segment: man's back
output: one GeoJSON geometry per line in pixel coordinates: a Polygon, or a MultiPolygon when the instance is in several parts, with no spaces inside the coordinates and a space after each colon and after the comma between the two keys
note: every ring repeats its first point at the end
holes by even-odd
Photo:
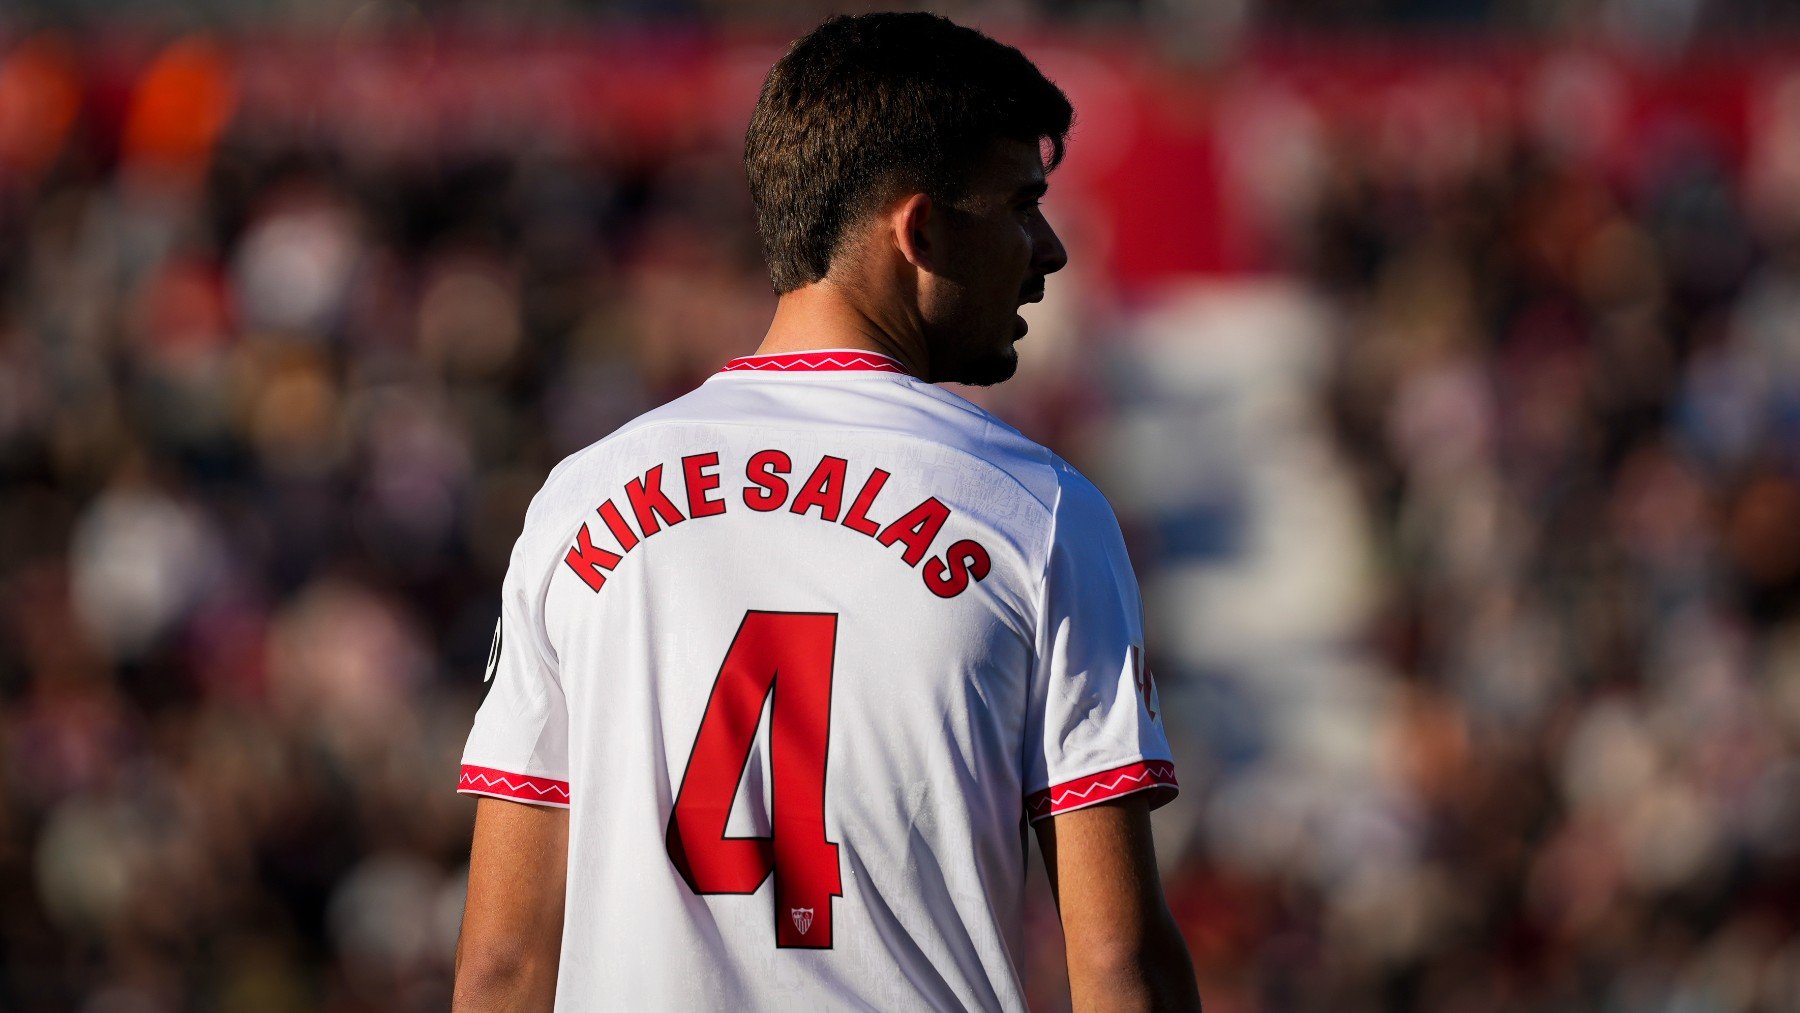
{"type": "Polygon", "coordinates": [[[1143,658],[1140,607],[1115,520],[1094,487],[1057,458],[965,400],[905,374],[892,359],[863,351],[739,358],[691,394],[650,413],[560,465],[532,505],[507,576],[494,683],[468,743],[461,790],[571,808],[559,1009],[831,1006],[1017,1008],[1026,821],[1137,791],[1172,797],[1174,777],[1143,658]]]}
{"type": "Polygon", "coordinates": [[[757,354],[560,465],[531,507],[506,580],[489,693],[466,749],[462,789],[538,805],[483,799],[478,807],[455,986],[458,1008],[562,1008],[1019,1007],[1019,917],[1028,818],[1035,824],[1066,937],[1071,997],[1079,1008],[1197,1009],[1191,962],[1161,893],[1148,815],[1175,787],[1142,647],[1140,602],[1115,519],[1096,489],[1052,455],[936,383],[998,384],[1013,374],[1028,325],[1018,312],[1069,259],[1040,205],[1073,121],[1069,99],[1019,51],[933,14],[914,12],[832,17],[800,39],[771,68],[745,133],[745,168],[776,304],[757,354]]]}

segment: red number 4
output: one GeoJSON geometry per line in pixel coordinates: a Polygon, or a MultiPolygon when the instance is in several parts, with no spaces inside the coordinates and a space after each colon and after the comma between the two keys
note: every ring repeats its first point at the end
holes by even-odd
{"type": "Polygon", "coordinates": [[[833,614],[747,611],[723,662],[702,719],[667,829],[666,846],[671,860],[689,887],[698,895],[755,893],[772,872],[774,877],[776,945],[781,948],[829,949],[832,945],[832,898],[842,895],[837,845],[827,839],[824,821],[824,795],[837,615],[833,614]],[[764,703],[771,693],[770,764],[772,771],[771,837],[725,837],[727,821],[761,720],[764,703]]]}

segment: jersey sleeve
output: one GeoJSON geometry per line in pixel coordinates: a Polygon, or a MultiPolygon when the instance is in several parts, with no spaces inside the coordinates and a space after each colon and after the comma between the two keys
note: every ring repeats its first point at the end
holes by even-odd
{"type": "Polygon", "coordinates": [[[1061,482],[1041,592],[1036,651],[1026,726],[1025,809],[1031,822],[1132,793],[1145,792],[1153,809],[1176,797],[1177,782],[1153,681],[1144,661],[1141,600],[1118,523],[1109,505],[1094,486],[1059,460],[1061,482]]]}
{"type": "Polygon", "coordinates": [[[524,535],[515,549],[503,584],[501,610],[484,678],[490,683],[463,752],[458,792],[497,797],[535,804],[567,808],[570,801],[568,774],[568,715],[557,662],[543,623],[544,585],[538,568],[528,557],[524,535]]]}

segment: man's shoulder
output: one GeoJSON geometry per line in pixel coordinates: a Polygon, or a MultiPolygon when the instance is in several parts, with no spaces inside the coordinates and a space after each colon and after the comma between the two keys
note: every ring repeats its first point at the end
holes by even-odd
{"type": "Polygon", "coordinates": [[[540,498],[553,488],[578,480],[585,473],[605,466],[609,457],[644,431],[665,425],[704,424],[711,413],[705,410],[708,391],[706,385],[702,386],[639,415],[611,432],[565,456],[549,472],[539,493],[540,498]]]}
{"type": "Polygon", "coordinates": [[[968,415],[972,421],[971,432],[978,428],[983,451],[998,460],[1030,489],[1048,513],[1056,517],[1058,525],[1109,522],[1116,525],[1115,515],[1108,500],[1093,481],[1059,454],[1034,440],[981,406],[947,389],[931,385],[921,385],[947,404],[968,415]]]}
{"type": "Polygon", "coordinates": [[[1111,540],[1120,537],[1120,529],[1116,514],[1110,502],[1094,482],[1059,456],[1052,455],[1057,482],[1058,497],[1054,509],[1054,532],[1058,542],[1098,537],[1111,540]]]}

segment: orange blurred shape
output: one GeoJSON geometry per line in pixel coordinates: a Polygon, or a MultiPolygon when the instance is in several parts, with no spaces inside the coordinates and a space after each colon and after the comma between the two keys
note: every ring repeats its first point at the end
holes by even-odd
{"type": "Polygon", "coordinates": [[[29,182],[50,166],[63,149],[81,104],[79,73],[66,46],[55,36],[40,33],[23,41],[0,61],[0,179],[13,176],[29,182]]]}
{"type": "Polygon", "coordinates": [[[169,44],[145,70],[133,93],[124,125],[121,152],[127,164],[164,169],[195,177],[204,172],[216,141],[228,122],[236,99],[231,68],[218,47],[203,36],[189,36],[169,44]]]}

